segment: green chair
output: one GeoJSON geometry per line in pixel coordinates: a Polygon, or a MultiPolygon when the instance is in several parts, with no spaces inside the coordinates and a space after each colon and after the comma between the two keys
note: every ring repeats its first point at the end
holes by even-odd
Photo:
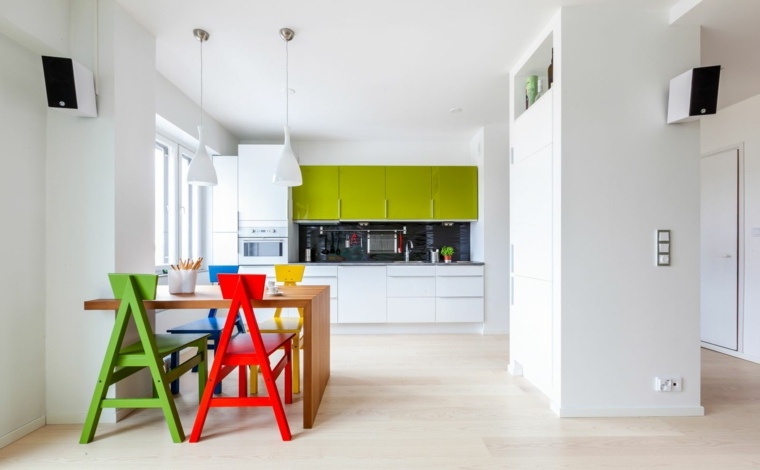
{"type": "Polygon", "coordinates": [[[108,274],[115,298],[121,300],[113,329],[80,439],[81,444],[92,442],[103,408],[161,408],[168,424],[172,439],[176,443],[182,442],[185,437],[170,388],[170,383],[181,375],[198,365],[198,377],[199,399],[203,394],[207,377],[207,334],[153,334],[143,301],[155,299],[158,277],[154,275],[136,274],[108,274]],[[154,388],[154,396],[150,398],[105,398],[110,386],[144,369],[150,370],[154,388]],[[196,353],[167,372],[162,359],[187,348],[197,348],[196,353]],[[125,347],[121,347],[131,317],[134,321],[139,337],[138,341],[125,347]]]}

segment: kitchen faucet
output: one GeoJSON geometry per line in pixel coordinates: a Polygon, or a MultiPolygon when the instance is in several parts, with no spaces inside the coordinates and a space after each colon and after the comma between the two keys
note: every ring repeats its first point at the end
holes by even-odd
{"type": "Polygon", "coordinates": [[[408,240],[406,245],[405,256],[405,261],[409,263],[409,259],[410,249],[414,247],[413,242],[410,240],[408,240]]]}

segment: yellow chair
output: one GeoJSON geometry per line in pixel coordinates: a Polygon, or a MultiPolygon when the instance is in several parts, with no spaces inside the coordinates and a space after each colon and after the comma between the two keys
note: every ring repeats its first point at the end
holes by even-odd
{"type": "MultiPolygon", "coordinates": [[[[263,319],[258,321],[260,333],[277,333],[294,334],[292,342],[292,362],[293,370],[292,389],[293,393],[300,393],[300,351],[303,346],[302,342],[303,336],[303,308],[298,309],[299,317],[281,317],[282,309],[277,307],[272,318],[263,319]]],[[[275,265],[275,272],[276,282],[281,283],[286,286],[293,286],[302,281],[305,268],[305,265],[275,265]]],[[[254,366],[251,371],[249,387],[252,393],[257,393],[258,385],[258,367],[254,366]]]]}

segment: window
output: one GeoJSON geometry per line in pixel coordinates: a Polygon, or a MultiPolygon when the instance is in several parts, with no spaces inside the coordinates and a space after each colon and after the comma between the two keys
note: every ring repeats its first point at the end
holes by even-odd
{"type": "Polygon", "coordinates": [[[159,270],[168,268],[170,264],[176,264],[179,258],[196,258],[201,256],[201,191],[197,186],[188,185],[186,180],[187,170],[194,153],[173,141],[157,134],[155,148],[155,264],[159,270]]]}

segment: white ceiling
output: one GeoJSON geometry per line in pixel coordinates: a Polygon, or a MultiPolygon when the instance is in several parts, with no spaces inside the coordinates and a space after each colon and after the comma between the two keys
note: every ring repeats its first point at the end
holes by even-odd
{"type": "MultiPolygon", "coordinates": [[[[200,92],[200,47],[191,30],[201,27],[210,33],[210,40],[203,45],[204,75],[204,109],[241,140],[280,141],[285,118],[285,42],[279,37],[279,28],[289,27],[296,33],[289,45],[290,95],[290,124],[294,140],[413,140],[417,141],[468,140],[484,125],[508,122],[508,71],[560,6],[592,3],[629,4],[662,10],[664,19],[675,0],[389,0],[371,2],[363,0],[216,0],[119,0],[123,7],[156,38],[158,71],[198,103],[200,92]],[[448,111],[458,106],[463,112],[453,114],[448,111]]],[[[705,28],[704,39],[720,42],[735,40],[735,35],[721,35],[729,20],[717,21],[722,15],[708,15],[716,29],[705,28]]],[[[735,2],[760,5],[760,0],[702,0],[706,3],[723,4],[735,2]]]]}

